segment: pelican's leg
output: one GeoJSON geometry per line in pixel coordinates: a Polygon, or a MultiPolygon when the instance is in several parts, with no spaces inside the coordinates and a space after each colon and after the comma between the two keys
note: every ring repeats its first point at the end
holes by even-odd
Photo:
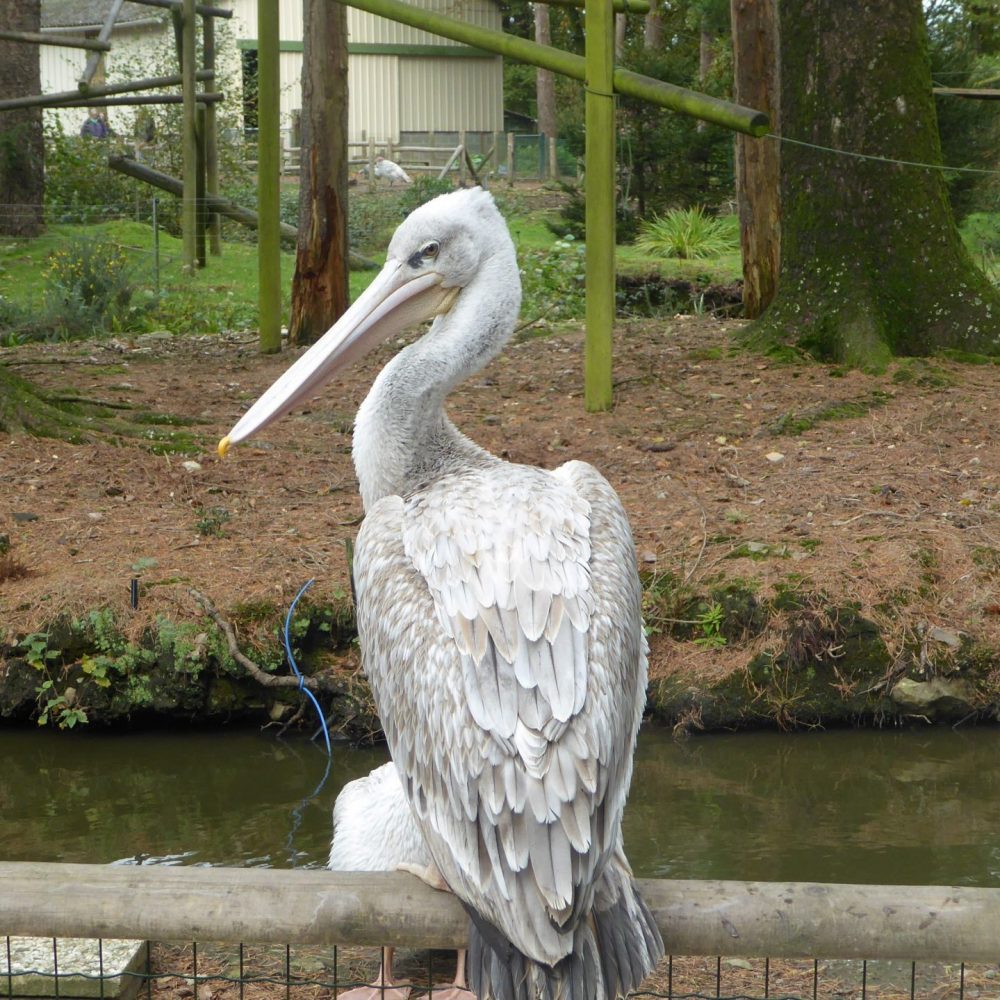
{"type": "MultiPolygon", "coordinates": [[[[473,995],[467,988],[465,968],[466,962],[466,949],[459,949],[457,953],[456,972],[452,983],[443,987],[432,987],[432,1000],[472,1000],[473,995]]],[[[397,870],[404,871],[414,875],[436,890],[443,891],[451,891],[436,865],[423,866],[405,862],[397,865],[397,870]]]]}
{"type": "Polygon", "coordinates": [[[394,948],[385,946],[382,950],[380,973],[370,985],[356,988],[338,994],[337,1000],[407,1000],[412,988],[407,984],[399,984],[394,981],[392,967],[394,948]]]}
{"type": "Polygon", "coordinates": [[[442,988],[434,987],[432,994],[432,1000],[471,1000],[473,995],[467,987],[465,970],[466,958],[466,949],[458,949],[457,954],[456,969],[454,981],[449,985],[442,988]]]}
{"type": "Polygon", "coordinates": [[[397,870],[413,874],[432,888],[441,891],[451,891],[437,867],[432,863],[426,866],[405,862],[397,865],[397,870]]]}

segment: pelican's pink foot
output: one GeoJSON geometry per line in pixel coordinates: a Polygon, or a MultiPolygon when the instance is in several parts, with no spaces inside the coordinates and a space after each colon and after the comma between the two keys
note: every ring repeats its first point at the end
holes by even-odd
{"type": "Polygon", "coordinates": [[[392,971],[394,948],[384,948],[382,954],[382,965],[379,976],[369,986],[357,987],[337,994],[337,1000],[408,1000],[411,990],[410,984],[395,982],[392,971]]]}
{"type": "Polygon", "coordinates": [[[466,961],[466,949],[458,949],[455,978],[452,983],[442,986],[434,986],[430,996],[430,1000],[474,1000],[474,994],[467,988],[465,971],[466,961]]]}

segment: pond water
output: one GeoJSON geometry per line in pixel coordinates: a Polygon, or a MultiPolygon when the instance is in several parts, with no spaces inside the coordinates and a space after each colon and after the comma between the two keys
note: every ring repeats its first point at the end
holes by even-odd
{"type": "MultiPolygon", "coordinates": [[[[646,727],[641,736],[625,827],[626,848],[638,876],[1000,886],[1000,729],[741,734],[697,737],[678,745],[664,732],[646,727]]],[[[279,741],[251,732],[105,735],[0,729],[0,860],[316,867],[324,865],[331,831],[331,808],[340,786],[386,760],[385,749],[357,750],[335,746],[332,763],[312,743],[279,741]]]]}

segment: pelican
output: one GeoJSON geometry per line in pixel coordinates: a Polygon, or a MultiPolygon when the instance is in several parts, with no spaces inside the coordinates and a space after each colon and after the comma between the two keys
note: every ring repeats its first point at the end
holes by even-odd
{"type": "Polygon", "coordinates": [[[405,183],[411,183],[411,178],[398,164],[379,155],[375,160],[374,174],[376,178],[383,177],[387,178],[391,187],[395,181],[399,180],[405,183]]]}
{"type": "Polygon", "coordinates": [[[363,662],[405,794],[434,863],[424,879],[454,892],[470,915],[469,980],[480,1000],[608,1000],[636,988],[664,951],[655,923],[637,889],[622,844],[621,821],[631,776],[635,740],[644,704],[647,668],[634,544],[619,496],[593,467],[575,460],[550,471],[501,461],[461,434],[443,412],[451,388],[497,356],[512,332],[520,306],[520,281],[513,242],[490,194],[476,188],[444,194],[410,213],[390,241],[385,267],[339,321],[262,395],[218,445],[221,454],[308,399],[339,369],[412,324],[434,319],[426,333],[387,363],[358,411],[352,451],[366,516],[358,536],[353,567],[363,662]]]}
{"type": "MultiPolygon", "coordinates": [[[[396,766],[389,761],[368,774],[345,785],[337,797],[333,812],[333,835],[328,864],[331,870],[369,871],[404,870],[420,874],[429,869],[433,863],[421,833],[414,820],[396,766]]],[[[411,989],[396,982],[392,970],[394,948],[384,947],[380,975],[372,984],[339,994],[338,1000],[407,1000],[411,989]]],[[[472,1000],[465,981],[465,950],[459,950],[455,979],[449,987],[434,987],[434,1000],[472,1000]]]]}

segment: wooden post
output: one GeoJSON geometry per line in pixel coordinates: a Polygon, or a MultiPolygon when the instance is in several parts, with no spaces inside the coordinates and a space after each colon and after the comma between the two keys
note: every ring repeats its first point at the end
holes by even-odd
{"type": "Polygon", "coordinates": [[[615,130],[614,103],[614,34],[613,11],[610,0],[588,0],[585,12],[586,47],[585,57],[587,74],[585,100],[586,156],[586,205],[585,210],[586,244],[585,269],[587,291],[584,372],[584,400],[587,411],[607,410],[612,405],[612,332],[615,310],[615,130]]]}
{"type": "Polygon", "coordinates": [[[196,201],[195,244],[196,260],[198,268],[204,268],[207,262],[206,247],[206,240],[208,220],[208,212],[206,204],[206,106],[199,104],[196,108],[196,201]]]}
{"type": "MultiPolygon", "coordinates": [[[[743,265],[743,315],[749,319],[758,318],[776,295],[780,264],[780,210],[779,184],[781,148],[779,142],[757,142],[737,133],[736,140],[736,181],[743,265]]],[[[774,123],[774,133],[780,133],[779,99],[780,95],[779,72],[775,55],[778,49],[778,16],[776,0],[732,0],[731,11],[733,30],[734,78],[735,97],[767,109],[774,123]]]]}
{"type": "MultiPolygon", "coordinates": [[[[89,55],[82,75],[78,83],[81,92],[86,93],[102,59],[102,51],[94,50],[89,55]]],[[[97,36],[97,42],[109,43],[115,22],[123,4],[123,0],[113,0],[107,16],[97,36]]]]}
{"type": "Polygon", "coordinates": [[[279,0],[258,0],[258,250],[259,348],[262,353],[277,353],[281,347],[280,198],[279,0]]]}
{"type": "MultiPolygon", "coordinates": [[[[218,196],[219,190],[218,134],[216,107],[214,102],[207,104],[204,121],[204,142],[206,173],[206,194],[218,196]]],[[[203,21],[203,51],[204,69],[214,75],[216,58],[215,35],[215,21],[213,16],[204,16],[203,21]]],[[[221,219],[218,213],[212,211],[207,218],[210,253],[214,256],[221,256],[221,219]]]]}
{"type": "Polygon", "coordinates": [[[181,16],[181,77],[183,101],[182,134],[183,192],[181,217],[182,239],[182,261],[185,272],[192,273],[196,265],[197,160],[195,79],[196,65],[196,37],[195,0],[184,0],[181,16]]]}
{"type": "Polygon", "coordinates": [[[507,160],[508,186],[513,187],[514,183],[515,161],[515,137],[514,133],[507,133],[507,160]]]}
{"type": "Polygon", "coordinates": [[[549,180],[555,181],[559,181],[559,175],[557,143],[557,138],[551,135],[548,139],[548,174],[549,180]]]}
{"type": "Polygon", "coordinates": [[[375,159],[376,155],[375,150],[375,141],[373,137],[368,141],[368,169],[367,173],[369,193],[375,191],[375,159]]]}
{"type": "Polygon", "coordinates": [[[464,187],[467,180],[466,155],[467,153],[466,134],[465,130],[459,130],[459,145],[463,152],[459,159],[459,182],[460,186],[464,187]]]}
{"type": "Polygon", "coordinates": [[[502,153],[502,148],[503,133],[500,131],[494,131],[493,136],[494,164],[494,170],[497,176],[497,181],[499,181],[499,177],[502,153]]]}

